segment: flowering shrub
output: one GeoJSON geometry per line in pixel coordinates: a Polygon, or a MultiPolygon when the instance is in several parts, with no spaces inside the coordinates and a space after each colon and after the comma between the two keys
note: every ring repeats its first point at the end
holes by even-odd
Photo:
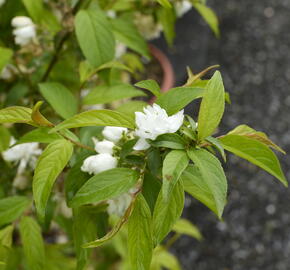
{"type": "Polygon", "coordinates": [[[197,228],[187,220],[180,218],[183,210],[185,192],[205,205],[220,219],[226,203],[227,191],[227,182],[219,157],[226,161],[226,150],[260,167],[287,185],[278,160],[272,149],[284,152],[264,134],[245,125],[239,126],[226,134],[214,137],[224,112],[226,96],[220,72],[216,71],[210,80],[200,79],[205,72],[195,75],[190,72],[187,83],[163,93],[155,80],[141,80],[133,86],[132,82],[145,64],[142,57],[151,57],[145,39],[157,37],[162,29],[169,43],[173,41],[175,17],[182,15],[193,6],[202,14],[214,32],[218,35],[216,16],[202,1],[107,1],[65,1],[17,0],[11,1],[0,1],[0,27],[10,30],[0,32],[1,43],[0,52],[1,90],[0,129],[1,174],[0,183],[0,269],[85,269],[88,265],[97,269],[180,269],[178,261],[167,251],[171,244],[181,234],[186,234],[198,239],[202,238],[197,228]],[[197,121],[184,113],[184,107],[196,99],[201,99],[197,121]],[[152,106],[146,103],[146,95],[154,95],[157,99],[152,106]],[[167,236],[172,230],[177,234],[167,241],[167,236]],[[136,97],[144,99],[131,100],[136,97]]]}

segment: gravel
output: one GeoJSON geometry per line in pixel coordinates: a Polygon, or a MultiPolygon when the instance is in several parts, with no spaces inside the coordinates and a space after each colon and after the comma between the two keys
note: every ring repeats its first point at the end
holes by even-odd
{"type": "MultiPolygon", "coordinates": [[[[184,65],[190,65],[194,70],[198,71],[212,64],[220,63],[226,89],[231,93],[232,105],[227,107],[220,131],[222,134],[242,123],[247,124],[270,135],[271,139],[280,144],[286,152],[290,152],[290,39],[289,31],[290,21],[290,0],[267,0],[261,1],[245,0],[241,1],[226,0],[222,1],[208,1],[220,17],[222,37],[217,41],[204,24],[193,11],[187,14],[178,24],[179,33],[176,45],[167,51],[175,67],[177,76],[177,82],[181,84],[185,80],[184,65]]],[[[184,215],[199,227],[204,236],[204,241],[200,242],[185,236],[177,241],[173,251],[178,255],[184,270],[288,270],[290,263],[290,196],[289,191],[270,175],[244,161],[229,154],[229,161],[225,166],[229,184],[229,191],[228,202],[223,217],[223,221],[219,221],[209,210],[193,199],[187,198],[184,215]]],[[[287,178],[290,179],[290,155],[285,156],[278,154],[287,178]]],[[[162,41],[156,43],[163,45],[162,41]]]]}

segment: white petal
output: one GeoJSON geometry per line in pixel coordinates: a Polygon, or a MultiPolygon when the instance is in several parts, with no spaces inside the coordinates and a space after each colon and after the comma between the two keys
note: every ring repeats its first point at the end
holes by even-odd
{"type": "Polygon", "coordinates": [[[138,151],[143,150],[145,150],[149,148],[150,146],[150,145],[144,138],[140,138],[137,142],[133,148],[133,149],[138,151]]]}
{"type": "Polygon", "coordinates": [[[169,125],[169,133],[173,133],[177,131],[181,126],[183,123],[184,116],[184,112],[183,110],[169,117],[168,121],[169,125]]]}

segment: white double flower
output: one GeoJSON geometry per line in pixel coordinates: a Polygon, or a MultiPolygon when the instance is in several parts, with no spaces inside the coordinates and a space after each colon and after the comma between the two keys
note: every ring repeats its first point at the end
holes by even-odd
{"type": "Polygon", "coordinates": [[[13,30],[13,34],[15,37],[15,43],[21,46],[24,46],[31,42],[36,36],[36,31],[35,26],[31,19],[29,17],[23,16],[17,16],[12,19],[12,25],[15,29],[13,30]]]}
{"type": "Polygon", "coordinates": [[[90,174],[97,174],[104,171],[117,167],[117,162],[118,164],[117,158],[113,156],[113,149],[116,143],[122,138],[123,134],[127,132],[127,128],[113,127],[105,127],[102,133],[105,139],[103,141],[99,141],[96,139],[94,139],[95,149],[98,154],[89,157],[84,160],[81,170],[90,174]]]}
{"type": "Polygon", "coordinates": [[[20,189],[24,188],[27,184],[27,180],[24,174],[25,170],[29,167],[34,170],[38,156],[42,153],[42,151],[39,147],[39,144],[34,142],[32,143],[26,143],[20,144],[13,146],[16,142],[16,140],[12,137],[11,136],[10,144],[12,147],[2,153],[2,156],[5,161],[14,163],[19,165],[18,166],[17,173],[13,183],[14,186],[20,188],[20,189]]]}
{"type": "Polygon", "coordinates": [[[134,147],[134,150],[145,150],[149,148],[150,144],[145,140],[148,139],[155,140],[158,136],[167,133],[175,133],[181,126],[183,122],[184,116],[183,110],[180,111],[172,116],[168,116],[167,112],[158,105],[153,103],[153,106],[148,106],[143,109],[144,113],[140,112],[135,112],[136,120],[136,124],[137,128],[135,131],[135,135],[139,137],[139,139],[134,147]]]}

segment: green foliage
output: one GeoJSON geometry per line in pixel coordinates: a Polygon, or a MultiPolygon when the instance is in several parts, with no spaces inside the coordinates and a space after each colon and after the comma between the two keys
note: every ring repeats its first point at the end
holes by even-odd
{"type": "Polygon", "coordinates": [[[10,223],[14,221],[20,217],[23,213],[28,208],[31,203],[31,202],[27,197],[21,196],[10,196],[12,197],[8,197],[1,199],[0,200],[0,226],[2,226],[10,223]]]}
{"type": "Polygon", "coordinates": [[[139,96],[146,96],[145,93],[139,90],[128,84],[125,84],[121,83],[123,84],[109,85],[111,86],[104,85],[98,86],[91,91],[88,95],[84,97],[83,102],[83,104],[87,105],[100,104],[105,104],[114,101],[126,98],[131,98],[139,96]]]}
{"type": "Polygon", "coordinates": [[[169,198],[171,193],[180,177],[182,173],[188,165],[189,159],[185,151],[177,150],[173,150],[167,154],[163,162],[162,177],[163,175],[163,183],[162,188],[163,198],[165,201],[169,198]]]}
{"type": "Polygon", "coordinates": [[[227,135],[219,139],[222,143],[224,148],[229,151],[242,158],[243,158],[260,167],[266,171],[271,174],[279,180],[286,186],[288,186],[288,183],[283,173],[279,162],[275,154],[265,145],[259,141],[246,136],[238,135],[227,135]]]}
{"type": "Polygon", "coordinates": [[[222,167],[218,159],[210,153],[203,149],[198,150],[188,150],[188,154],[191,160],[195,163],[199,170],[201,177],[206,184],[213,198],[215,203],[218,216],[221,218],[226,201],[227,191],[227,181],[222,167]]]}
{"type": "Polygon", "coordinates": [[[202,97],[204,91],[202,88],[182,87],[178,87],[172,89],[158,97],[156,103],[166,110],[169,115],[175,114],[191,102],[196,99],[202,97]]]}
{"type": "Polygon", "coordinates": [[[0,123],[24,123],[31,124],[32,122],[31,116],[32,110],[28,108],[19,106],[11,106],[13,107],[8,107],[1,110],[0,111],[0,123]]]}
{"type": "Polygon", "coordinates": [[[129,48],[144,56],[148,58],[150,58],[148,47],[146,43],[138,31],[136,27],[132,22],[130,19],[126,18],[122,17],[124,18],[118,18],[111,20],[111,24],[112,30],[117,40],[123,43],[129,47],[127,48],[129,48]]]}
{"type": "Polygon", "coordinates": [[[160,91],[160,86],[158,84],[155,80],[142,80],[144,81],[139,81],[139,82],[135,84],[135,86],[145,89],[151,92],[151,93],[157,97],[162,93],[160,93],[161,89],[160,91]]]}
{"type": "Polygon", "coordinates": [[[150,209],[145,200],[143,196],[139,194],[136,199],[133,211],[129,219],[128,226],[128,251],[130,259],[132,269],[143,269],[145,270],[150,268],[151,261],[153,248],[152,225],[152,218],[150,209]]]}
{"type": "Polygon", "coordinates": [[[83,127],[90,126],[116,126],[123,127],[134,128],[134,123],[132,119],[130,118],[125,114],[116,111],[104,110],[93,110],[91,111],[87,111],[74,116],[74,117],[68,119],[56,126],[52,131],[56,132],[57,131],[69,128],[83,127]]]}
{"type": "Polygon", "coordinates": [[[163,195],[162,190],[159,194],[156,203],[153,214],[153,234],[155,246],[156,245],[161,242],[164,238],[171,230],[174,225],[181,215],[184,205],[184,191],[182,182],[178,181],[173,190],[169,195],[168,199],[166,200],[163,195]]]}
{"type": "Polygon", "coordinates": [[[73,198],[72,202],[72,206],[74,207],[90,203],[97,203],[106,199],[113,198],[126,192],[136,183],[139,177],[138,173],[132,169],[124,168],[116,168],[114,169],[108,170],[98,174],[90,178],[80,189],[73,198]]]}
{"type": "MultiPolygon", "coordinates": [[[[264,133],[242,124],[224,135],[214,136],[224,113],[225,101],[229,102],[229,95],[225,92],[221,75],[218,71],[208,80],[201,77],[218,66],[211,66],[196,74],[187,67],[188,79],[184,85],[164,91],[155,80],[147,78],[152,73],[146,70],[156,59],[152,61],[147,38],[158,36],[162,30],[169,46],[173,44],[175,35],[175,22],[179,14],[177,0],[133,1],[73,1],[69,4],[59,1],[25,0],[7,1],[0,8],[0,78],[1,82],[0,115],[0,269],[9,270],[19,269],[72,270],[96,269],[177,270],[182,269],[176,257],[169,253],[172,243],[183,234],[202,241],[202,236],[198,228],[187,220],[180,218],[184,207],[185,192],[202,203],[221,218],[227,199],[227,183],[224,171],[218,158],[226,162],[225,150],[243,158],[265,170],[287,185],[286,179],[276,156],[271,149],[286,153],[264,133]],[[197,99],[201,100],[197,122],[195,117],[183,114],[186,106],[197,99]],[[34,23],[25,28],[33,37],[29,38],[21,36],[21,23],[30,25],[30,19],[16,18],[11,28],[11,21],[14,17],[26,14],[34,23]],[[159,106],[148,106],[152,94],[159,106]],[[98,156],[100,163],[90,156],[98,156]],[[48,106],[42,106],[44,98],[48,106]],[[112,168],[104,171],[106,165],[112,168]]],[[[218,37],[218,19],[204,1],[190,1],[218,37]]],[[[158,74],[152,74],[152,78],[162,81],[158,74]]]]}
{"type": "Polygon", "coordinates": [[[43,239],[41,233],[41,229],[40,227],[34,219],[30,217],[23,217],[20,222],[20,234],[24,252],[25,256],[29,269],[34,270],[40,270],[44,269],[45,261],[45,252],[43,239]]]}
{"type": "Polygon", "coordinates": [[[11,58],[13,54],[13,51],[10,49],[2,47],[0,47],[0,73],[2,70],[8,63],[11,58]]]}
{"type": "Polygon", "coordinates": [[[215,130],[218,126],[224,112],[225,102],[225,95],[223,83],[221,75],[217,70],[214,75],[208,83],[205,90],[201,104],[198,119],[198,140],[202,140],[211,135],[215,130]]]}
{"type": "Polygon", "coordinates": [[[69,118],[76,114],[78,110],[78,103],[76,99],[73,95],[67,88],[60,84],[58,83],[50,82],[48,83],[41,83],[39,86],[40,91],[43,96],[49,103],[55,111],[57,113],[62,117],[65,119],[69,118]]]}
{"type": "Polygon", "coordinates": [[[103,64],[112,60],[113,60],[115,51],[115,40],[111,30],[111,27],[104,14],[101,10],[95,10],[83,10],[79,11],[76,17],[75,22],[76,32],[77,38],[83,53],[90,64],[94,67],[98,67],[103,64]]]}
{"type": "Polygon", "coordinates": [[[62,139],[53,142],[49,144],[41,155],[37,163],[33,179],[33,196],[38,214],[42,221],[44,219],[46,206],[54,183],[59,175],[67,164],[71,157],[73,150],[73,146],[69,141],[62,139]]]}

